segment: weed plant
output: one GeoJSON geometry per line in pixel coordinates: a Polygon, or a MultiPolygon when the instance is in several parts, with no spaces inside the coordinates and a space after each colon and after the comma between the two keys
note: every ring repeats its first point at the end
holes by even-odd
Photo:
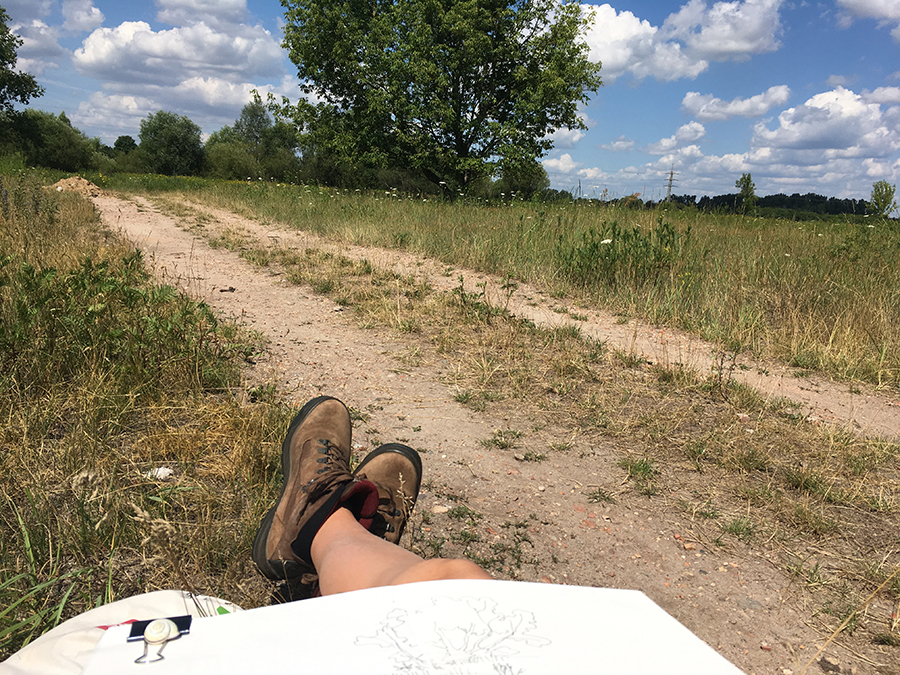
{"type": "Polygon", "coordinates": [[[773,357],[799,368],[823,371],[838,379],[863,381],[897,390],[900,384],[900,235],[885,224],[853,219],[808,223],[724,214],[706,214],[690,209],[651,211],[580,201],[549,205],[524,202],[445,201],[406,197],[394,191],[375,192],[343,191],[255,182],[228,182],[154,176],[105,176],[108,188],[142,192],[180,191],[203,203],[357,244],[400,248],[456,265],[541,285],[552,293],[623,315],[690,330],[732,352],[748,351],[759,357],[773,357]]]}
{"type": "Polygon", "coordinates": [[[234,326],[221,324],[208,308],[148,279],[140,255],[102,228],[90,203],[72,194],[48,191],[32,178],[0,176],[0,445],[0,521],[4,535],[0,540],[0,660],[73,614],[131,594],[161,588],[181,587],[259,605],[265,591],[242,579],[249,541],[262,509],[273,493],[277,467],[273,439],[286,425],[288,412],[268,402],[239,408],[228,392],[239,382],[238,362],[255,345],[234,326]],[[161,465],[175,470],[175,480],[160,481],[147,472],[161,465]]]}

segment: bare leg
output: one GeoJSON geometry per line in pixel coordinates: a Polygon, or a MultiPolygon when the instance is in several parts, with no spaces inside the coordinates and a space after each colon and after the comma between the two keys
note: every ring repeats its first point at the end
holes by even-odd
{"type": "Polygon", "coordinates": [[[398,546],[373,535],[360,525],[348,510],[340,508],[327,519],[312,541],[311,554],[314,565],[318,573],[321,593],[325,595],[381,586],[402,584],[420,581],[444,579],[492,579],[489,574],[473,562],[461,559],[424,559],[398,546]]]}

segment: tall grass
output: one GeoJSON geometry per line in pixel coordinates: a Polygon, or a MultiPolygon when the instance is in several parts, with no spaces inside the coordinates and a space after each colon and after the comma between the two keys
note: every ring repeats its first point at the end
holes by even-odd
{"type": "MultiPolygon", "coordinates": [[[[274,495],[279,468],[277,446],[291,413],[264,401],[241,407],[222,389],[232,383],[233,357],[246,349],[232,328],[212,321],[206,309],[145,282],[133,253],[100,229],[90,205],[70,195],[48,194],[33,183],[5,181],[0,187],[14,193],[0,240],[8,282],[0,291],[0,318],[16,375],[0,380],[0,476],[0,649],[0,659],[71,613],[133,593],[163,587],[194,588],[253,607],[268,595],[248,563],[250,537],[274,495]],[[164,356],[161,368],[137,337],[150,334],[164,356]],[[148,478],[147,471],[160,465],[176,469],[175,481],[148,478]],[[32,287],[49,301],[16,303],[32,287]],[[28,335],[46,346],[29,350],[28,335]]],[[[311,286],[358,313],[364,325],[389,325],[404,335],[403,364],[443,360],[460,402],[480,410],[506,398],[527,401],[526,409],[571,429],[571,440],[614,439],[635,492],[650,500],[658,492],[703,495],[703,501],[684,508],[710,522],[706,531],[717,545],[749,539],[779,557],[807,561],[808,543],[836,548],[841,560],[861,560],[868,570],[863,580],[855,563],[831,577],[852,589],[882,582],[896,565],[891,539],[896,531],[898,446],[809,426],[745,387],[662,367],[643,369],[568,328],[544,332],[462,289],[445,295],[410,277],[397,277],[316,249],[273,248],[235,233],[219,234],[218,241],[258,264],[281,266],[286,280],[311,286]],[[752,435],[735,422],[735,410],[754,418],[752,435]]],[[[386,194],[335,193],[313,188],[239,184],[121,176],[105,177],[107,188],[190,191],[191,197],[351,241],[403,247],[452,262],[544,283],[554,291],[634,313],[682,321],[678,303],[697,303],[694,316],[712,315],[711,326],[733,315],[745,328],[736,346],[743,346],[760,322],[749,299],[761,278],[777,289],[761,297],[790,297],[804,287],[791,272],[805,255],[830,254],[831,280],[854,273],[852,257],[873,262],[893,244],[887,234],[841,222],[803,230],[794,224],[677,212],[663,214],[576,205],[433,203],[386,194]],[[717,277],[730,295],[723,306],[702,303],[717,277]]],[[[502,550],[462,534],[444,550],[495,565],[503,565],[502,550]]],[[[529,461],[550,461],[570,449],[568,441],[522,455],[529,461]]],[[[505,441],[535,443],[538,424],[528,433],[510,429],[505,441]]],[[[438,554],[445,539],[423,541],[419,552],[438,554]]],[[[895,606],[900,588],[892,587],[884,605],[895,606]]],[[[589,463],[594,449],[577,457],[589,463]]]]}
{"type": "Polygon", "coordinates": [[[247,601],[246,589],[237,590],[256,519],[271,495],[276,468],[268,453],[289,412],[269,403],[240,408],[228,393],[239,381],[238,359],[254,346],[234,326],[221,324],[207,307],[150,281],[138,254],[102,228],[90,203],[74,195],[50,191],[29,178],[0,176],[0,419],[0,528],[0,660],[72,614],[132,593],[164,587],[187,587],[247,601]],[[178,482],[166,483],[148,477],[148,471],[160,465],[174,469],[178,482]]]}
{"type": "MultiPolygon", "coordinates": [[[[446,262],[539,284],[555,294],[631,317],[693,331],[731,351],[749,351],[757,357],[775,358],[797,367],[822,371],[841,380],[862,381],[897,390],[900,382],[900,231],[883,221],[840,219],[804,223],[675,209],[653,212],[590,202],[570,202],[552,205],[526,203],[448,202],[403,197],[395,192],[370,193],[259,183],[191,182],[188,189],[192,199],[357,244],[401,248],[446,262]]],[[[183,190],[182,181],[117,178],[110,187],[131,190],[183,190]]]]}

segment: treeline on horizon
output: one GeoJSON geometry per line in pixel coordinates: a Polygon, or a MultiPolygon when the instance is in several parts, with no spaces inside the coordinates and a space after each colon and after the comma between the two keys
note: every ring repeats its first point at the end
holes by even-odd
{"type": "MultiPolygon", "coordinates": [[[[410,193],[440,196],[443,189],[400,167],[364,174],[347,175],[313,148],[301,152],[293,126],[273,119],[264,104],[257,100],[246,105],[234,125],[222,127],[203,142],[200,128],[187,117],[159,110],[142,121],[139,139],[121,135],[111,147],[97,138],[89,138],[72,124],[64,112],[59,115],[35,109],[0,114],[0,154],[4,171],[27,167],[59,170],[71,173],[150,173],[238,180],[261,180],[356,189],[398,189],[410,193]]],[[[782,193],[759,197],[753,208],[744,210],[740,194],[733,193],[714,196],[672,195],[667,204],[709,212],[745,212],[749,215],[797,220],[811,220],[837,216],[864,216],[869,213],[866,199],[840,199],[812,193],[787,195],[782,193]]],[[[569,201],[579,198],[570,191],[553,189],[543,168],[538,175],[505,177],[471,187],[468,196],[492,199],[514,198],[541,201],[569,201]]],[[[643,201],[637,194],[603,201],[631,208],[655,208],[666,202],[643,201]]]]}
{"type": "MultiPolygon", "coordinates": [[[[752,213],[769,217],[782,217],[798,219],[814,219],[820,216],[855,215],[868,215],[868,201],[864,199],[841,199],[812,193],[787,195],[783,193],[758,197],[752,213]]],[[[693,206],[703,211],[727,211],[740,212],[742,208],[742,200],[740,194],[732,193],[714,196],[673,195],[669,201],[686,206],[693,206]]]]}

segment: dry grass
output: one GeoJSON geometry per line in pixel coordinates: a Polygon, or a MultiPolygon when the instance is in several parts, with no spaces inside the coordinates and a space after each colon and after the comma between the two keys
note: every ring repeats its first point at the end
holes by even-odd
{"type": "MultiPolygon", "coordinates": [[[[898,447],[802,423],[788,406],[766,404],[755,393],[721,378],[707,379],[677,369],[647,366],[567,330],[546,331],[512,317],[464,290],[442,295],[413,279],[375,272],[372,266],[313,249],[298,251],[263,245],[238,232],[224,232],[215,240],[260,265],[282,266],[292,282],[306,284],[356,312],[360,326],[390,326],[406,339],[404,369],[441,359],[459,401],[480,409],[521,401],[570,427],[571,435],[610,437],[621,452],[622,488],[651,500],[678,494],[698,538],[712,546],[761,548],[820,599],[813,619],[832,628],[852,626],[860,600],[887,580],[878,597],[900,603],[900,584],[892,574],[899,564],[898,447]]],[[[134,593],[165,587],[188,587],[250,606],[264,603],[270,591],[248,564],[247,551],[259,519],[276,494],[278,475],[277,445],[291,415],[269,391],[254,403],[239,403],[233,395],[239,361],[255,345],[235,327],[213,324],[202,309],[161,292],[154,307],[181,319],[171,343],[197,345],[187,352],[174,349],[166,360],[168,379],[161,388],[144,361],[122,356],[141,352],[136,341],[115,359],[87,358],[56,378],[40,378],[35,366],[48,350],[35,338],[35,350],[4,346],[0,394],[4,424],[0,438],[0,518],[6,535],[0,541],[0,633],[0,659],[70,614],[134,593]],[[146,473],[160,466],[174,469],[177,481],[152,480],[146,473]],[[209,357],[223,369],[197,368],[209,357]]],[[[100,280],[118,279],[126,294],[141,288],[140,275],[125,263],[131,251],[99,228],[93,211],[75,197],[46,194],[32,184],[8,184],[40,218],[29,222],[28,208],[4,211],[3,270],[19,269],[25,260],[38,270],[56,269],[60,278],[82,279],[85,259],[109,261],[100,280]]],[[[530,562],[526,523],[509,523],[510,547],[489,557],[468,523],[478,515],[461,511],[457,545],[484,562],[514,568],[530,562]]],[[[25,290],[9,285],[0,288],[4,340],[22,318],[15,301],[25,290]]],[[[64,353],[103,354],[118,334],[84,332],[82,348],[64,353]]],[[[110,293],[58,306],[77,316],[114,298],[110,293]]],[[[884,645],[898,633],[897,626],[858,629],[884,645]]],[[[362,221],[378,203],[360,203],[362,221]]],[[[438,554],[443,543],[433,540],[425,553],[438,554]]],[[[128,327],[128,312],[110,316],[128,327]]],[[[182,214],[198,226],[196,209],[182,214]]],[[[597,489],[596,500],[616,498],[597,489]]],[[[481,239],[482,254],[493,250],[481,239]]]]}
{"type": "Polygon", "coordinates": [[[231,392],[240,381],[239,358],[257,346],[235,326],[219,324],[204,307],[150,283],[132,249],[101,228],[91,204],[75,196],[48,192],[32,181],[2,177],[3,209],[0,215],[0,413],[4,422],[0,430],[0,524],[0,660],[72,614],[122,597],[159,588],[181,587],[230,598],[249,606],[264,603],[268,590],[248,567],[246,553],[262,513],[274,497],[279,473],[276,446],[292,411],[271,401],[240,406],[231,392]],[[166,481],[147,475],[156,468],[172,469],[174,477],[166,481]]]}
{"type": "MultiPolygon", "coordinates": [[[[868,382],[895,391],[900,387],[900,265],[900,235],[886,224],[850,218],[804,223],[721,214],[705,214],[689,209],[649,211],[585,202],[552,204],[457,202],[448,203],[406,198],[396,193],[365,193],[281,185],[199,182],[192,184],[189,198],[266,222],[277,222],[354,244],[399,248],[456,265],[534,283],[584,306],[598,306],[612,312],[689,330],[731,351],[747,351],[759,357],[778,359],[796,367],[823,371],[840,380],[868,382]]],[[[159,182],[152,189],[169,189],[159,182]]]]}
{"type": "MultiPolygon", "coordinates": [[[[447,382],[457,390],[456,400],[479,410],[518,401],[543,411],[558,424],[562,419],[575,435],[613,438],[623,457],[619,465],[627,478],[625,489],[646,497],[678,495],[693,527],[692,536],[710,546],[763,550],[800,584],[818,592],[819,606],[814,619],[832,630],[857,609],[858,602],[900,567],[900,447],[877,439],[867,439],[829,427],[816,427],[802,420],[788,401],[765,402],[755,391],[720,376],[706,376],[622,357],[571,329],[544,330],[485,303],[482,296],[459,289],[449,294],[437,293],[417,280],[375,271],[370,265],[312,249],[290,250],[255,241],[246,234],[230,231],[215,239],[257,264],[282,266],[293,283],[308,284],[355,311],[361,326],[388,326],[405,335],[416,355],[415,363],[446,362],[447,382]]],[[[435,541],[426,555],[440,554],[445,545],[460,545],[465,554],[490,563],[478,541],[435,541]]],[[[893,604],[900,602],[900,582],[892,580],[878,594],[893,604]]],[[[514,436],[499,435],[484,442],[513,447],[514,436]]],[[[871,625],[872,638],[885,628],[871,625]]]]}

